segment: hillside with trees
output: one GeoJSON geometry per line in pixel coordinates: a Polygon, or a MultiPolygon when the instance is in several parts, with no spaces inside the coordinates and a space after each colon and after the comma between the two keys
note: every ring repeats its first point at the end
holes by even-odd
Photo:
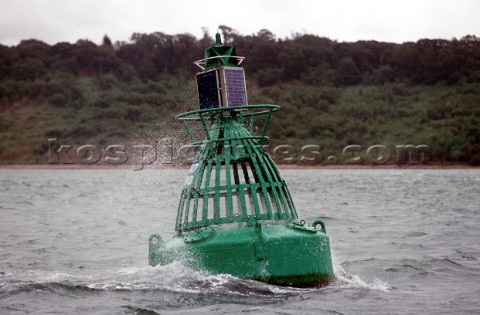
{"type": "MultiPolygon", "coordinates": [[[[364,150],[374,144],[391,148],[401,145],[427,145],[429,163],[454,163],[480,165],[480,38],[472,35],[450,40],[427,39],[399,44],[373,41],[339,42],[310,34],[296,34],[282,40],[266,29],[252,35],[242,35],[227,26],[220,26],[224,42],[235,44],[238,54],[247,58],[244,64],[247,77],[249,103],[278,104],[283,107],[272,119],[269,131],[271,147],[286,143],[297,149],[310,144],[318,145],[324,156],[337,156],[347,145],[355,145],[364,150]]],[[[194,61],[203,58],[203,50],[215,42],[206,31],[201,39],[188,34],[169,35],[158,32],[150,34],[133,33],[129,41],[113,43],[106,35],[101,46],[87,40],[50,45],[34,39],[24,40],[14,47],[0,46],[0,164],[48,163],[48,138],[57,138],[60,142],[74,145],[91,144],[102,146],[119,143],[128,145],[168,137],[175,139],[175,143],[187,143],[184,133],[174,118],[179,113],[197,108],[194,61]]]]}

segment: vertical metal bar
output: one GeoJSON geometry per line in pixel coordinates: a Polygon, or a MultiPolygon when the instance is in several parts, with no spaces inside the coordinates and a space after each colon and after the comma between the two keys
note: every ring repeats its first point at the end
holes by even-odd
{"type": "MultiPolygon", "coordinates": [[[[226,199],[226,208],[227,206],[226,213],[228,218],[233,218],[234,214],[233,213],[233,207],[232,188],[230,171],[231,165],[230,163],[231,159],[231,152],[232,148],[230,142],[224,139],[224,162],[225,168],[226,190],[227,194],[226,199]]],[[[223,137],[230,139],[231,137],[230,132],[226,132],[228,133],[223,137]]],[[[228,130],[230,131],[230,127],[228,130]]]]}
{"type": "Polygon", "coordinates": [[[199,115],[204,131],[205,131],[207,140],[211,140],[210,138],[209,131],[207,127],[202,113],[199,113],[199,115]]]}
{"type": "Polygon", "coordinates": [[[215,158],[215,185],[214,190],[215,194],[214,199],[214,219],[216,223],[219,223],[220,215],[220,191],[219,193],[220,187],[220,182],[221,164],[218,158],[219,157],[215,158]]]}
{"type": "Polygon", "coordinates": [[[251,117],[249,129],[250,133],[253,134],[254,121],[254,117],[256,116],[252,115],[251,116],[251,117]]]}
{"type": "MultiPolygon", "coordinates": [[[[257,217],[259,217],[261,213],[260,212],[258,200],[257,196],[256,187],[258,184],[254,182],[252,183],[248,175],[246,164],[247,159],[242,159],[241,163],[245,178],[246,181],[250,189],[250,191],[252,202],[254,212],[257,217]]],[[[247,149],[248,150],[248,145],[244,145],[247,149]]],[[[243,144],[243,141],[240,142],[243,144]]],[[[253,169],[252,172],[253,174],[253,169]]]]}
{"type": "Polygon", "coordinates": [[[187,121],[182,121],[182,123],[192,143],[195,142],[196,142],[196,140],[194,136],[186,122],[187,121]]]}
{"type": "Polygon", "coordinates": [[[290,211],[293,219],[294,218],[298,218],[298,213],[297,215],[296,209],[294,205],[293,200],[287,187],[285,183],[285,190],[288,198],[288,202],[290,205],[290,211]]]}
{"type": "Polygon", "coordinates": [[[208,162],[207,171],[205,181],[204,190],[203,188],[204,193],[204,197],[202,217],[202,224],[206,224],[208,220],[208,207],[209,191],[210,179],[212,167],[212,161],[211,158],[208,162]]]}
{"type": "MultiPolygon", "coordinates": [[[[239,184],[238,187],[239,197],[240,203],[240,207],[242,214],[243,219],[246,220],[248,217],[247,207],[245,193],[245,189],[248,189],[248,185],[244,184],[239,184]]],[[[236,176],[239,177],[238,172],[237,165],[235,168],[236,176]]]]}
{"type": "Polygon", "coordinates": [[[282,183],[284,184],[278,187],[278,191],[280,196],[280,201],[282,205],[282,209],[284,210],[282,213],[282,217],[286,217],[284,216],[290,217],[288,211],[289,208],[287,202],[287,198],[285,194],[284,193],[283,186],[284,188],[285,183],[282,183]]]}
{"type": "MultiPolygon", "coordinates": [[[[238,190],[238,195],[237,200],[239,203],[238,202],[238,206],[241,211],[242,215],[242,220],[246,221],[247,219],[248,221],[248,216],[244,190],[245,186],[245,185],[240,184],[238,165],[237,158],[233,164],[234,180],[238,190]]],[[[238,138],[236,130],[232,128],[230,137],[233,139],[231,141],[232,145],[232,150],[234,150],[234,147],[237,148],[238,144],[236,140],[234,140],[235,136],[236,137],[238,138]]],[[[244,154],[240,153],[240,157],[244,156],[242,155],[244,154]]],[[[242,151],[242,148],[240,148],[239,151],[242,151]]],[[[234,155],[238,158],[236,154],[234,155]]]]}
{"type": "Polygon", "coordinates": [[[191,189],[189,186],[186,191],[186,198],[185,196],[186,202],[184,214],[184,223],[185,227],[188,227],[189,225],[189,220],[188,218],[190,210],[191,193],[191,189]]]}
{"type": "MultiPolygon", "coordinates": [[[[264,166],[265,171],[269,171],[268,176],[270,184],[272,199],[274,200],[276,211],[273,215],[282,218],[281,211],[282,208],[279,202],[280,198],[277,192],[277,187],[281,187],[283,183],[282,179],[277,177],[277,171],[276,167],[273,162],[269,157],[264,154],[259,154],[259,159],[260,157],[261,162],[264,166]]],[[[261,150],[257,148],[258,152],[261,150]]],[[[273,206],[272,208],[272,214],[273,212],[273,206]]]]}
{"type": "Polygon", "coordinates": [[[204,161],[196,163],[200,163],[196,172],[196,174],[194,174],[195,182],[191,184],[196,186],[195,187],[194,193],[195,193],[193,209],[193,216],[195,224],[197,221],[197,215],[199,198],[201,197],[200,190],[200,188],[202,180],[205,167],[204,161]]]}
{"type": "Polygon", "coordinates": [[[269,122],[272,112],[273,109],[271,108],[268,113],[267,116],[263,129],[262,133],[262,137],[264,137],[266,133],[266,132],[269,122]]]}
{"type": "Polygon", "coordinates": [[[186,189],[183,189],[181,195],[177,213],[176,226],[176,230],[179,231],[182,229],[182,223],[183,209],[185,198],[184,199],[185,190],[186,189]]]}

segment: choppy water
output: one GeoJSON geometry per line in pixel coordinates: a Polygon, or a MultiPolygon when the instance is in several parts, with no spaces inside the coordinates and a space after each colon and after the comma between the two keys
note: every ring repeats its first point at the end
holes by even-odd
{"type": "Polygon", "coordinates": [[[178,197],[187,170],[146,170],[139,172],[127,170],[0,170],[0,314],[46,313],[73,314],[182,314],[253,313],[276,314],[479,314],[480,307],[480,170],[283,170],[299,213],[308,223],[319,217],[324,218],[331,241],[337,280],[329,286],[318,289],[302,289],[274,286],[224,275],[211,275],[190,270],[178,262],[167,266],[149,267],[147,261],[147,238],[152,233],[159,232],[167,239],[172,238],[178,197]]]}

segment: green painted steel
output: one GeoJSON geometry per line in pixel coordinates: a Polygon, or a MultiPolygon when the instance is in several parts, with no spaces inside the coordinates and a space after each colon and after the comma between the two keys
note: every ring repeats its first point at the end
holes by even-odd
{"type": "Polygon", "coordinates": [[[253,218],[259,220],[296,219],[298,216],[284,180],[270,157],[264,150],[260,143],[268,139],[265,135],[253,136],[245,126],[244,121],[247,117],[251,119],[259,114],[270,113],[280,107],[274,105],[260,105],[256,106],[238,108],[234,111],[224,109],[202,110],[189,113],[178,118],[185,123],[197,120],[204,121],[208,119],[211,126],[204,141],[194,142],[201,147],[200,151],[189,172],[183,189],[179,206],[176,227],[178,232],[220,224],[238,222],[247,222],[253,218]],[[260,109],[257,113],[251,109],[260,109]],[[196,118],[190,117],[196,114],[196,118]]]}
{"type": "Polygon", "coordinates": [[[310,225],[300,220],[286,183],[275,164],[261,145],[267,140],[266,131],[272,113],[279,109],[278,105],[263,104],[242,106],[213,108],[193,111],[179,115],[177,119],[182,122],[188,135],[194,146],[198,147],[198,153],[187,175],[180,198],[175,226],[177,234],[172,241],[164,242],[157,233],[149,238],[149,265],[165,265],[179,258],[195,269],[207,270],[212,273],[225,273],[244,278],[254,279],[281,285],[306,286],[322,285],[332,280],[334,276],[331,259],[329,239],[323,221],[317,220],[310,225]],[[195,131],[199,130],[191,124],[199,125],[204,133],[199,138],[195,131]],[[263,126],[254,126],[261,122],[263,126]]]}
{"type": "Polygon", "coordinates": [[[223,56],[227,56],[222,58],[210,59],[206,60],[205,68],[208,69],[215,68],[221,66],[225,66],[236,67],[238,63],[236,58],[230,57],[231,56],[236,56],[235,46],[231,45],[221,45],[219,46],[213,46],[205,50],[205,56],[204,54],[205,59],[214,57],[223,56]]]}
{"type": "Polygon", "coordinates": [[[235,45],[222,45],[220,34],[216,32],[216,45],[209,47],[204,51],[205,69],[209,69],[216,68],[221,66],[234,67],[238,67],[238,62],[236,54],[235,45]]]}
{"type": "Polygon", "coordinates": [[[238,277],[258,280],[275,284],[305,287],[325,284],[333,279],[332,263],[330,257],[330,249],[328,236],[320,230],[303,231],[280,224],[264,223],[252,220],[252,224],[219,228],[202,228],[176,237],[168,243],[164,243],[157,234],[151,236],[149,241],[150,247],[149,265],[164,265],[180,259],[192,268],[198,270],[206,270],[215,274],[230,274],[238,277]]]}

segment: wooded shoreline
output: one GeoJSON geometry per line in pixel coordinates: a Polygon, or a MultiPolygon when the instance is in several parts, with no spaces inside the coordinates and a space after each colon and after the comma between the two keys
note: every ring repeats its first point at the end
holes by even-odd
{"type": "MultiPolygon", "coordinates": [[[[273,115],[267,130],[270,146],[289,145],[298,150],[306,145],[315,145],[324,157],[336,156],[347,146],[358,145],[359,150],[366,153],[372,147],[387,149],[394,155],[398,146],[428,146],[430,160],[435,163],[480,165],[480,38],[473,35],[451,40],[427,39],[399,44],[373,41],[341,42],[310,34],[296,34],[282,40],[267,30],[245,36],[226,26],[220,26],[225,44],[235,44],[238,54],[247,58],[243,64],[246,75],[249,104],[278,104],[282,109],[273,115]]],[[[171,35],[156,32],[151,34],[134,33],[129,41],[112,43],[106,35],[101,46],[87,40],[50,45],[34,39],[25,40],[12,48],[0,44],[0,164],[43,164],[49,151],[50,139],[58,139],[58,145],[92,145],[99,149],[111,144],[146,144],[162,138],[171,138],[176,143],[189,142],[175,115],[199,108],[194,77],[197,70],[191,62],[201,58],[204,49],[215,41],[207,32],[200,40],[188,34],[171,35]]],[[[260,116],[255,122],[260,131],[265,120],[260,116]]],[[[312,166],[324,168],[339,166],[326,164],[312,166]]]]}

